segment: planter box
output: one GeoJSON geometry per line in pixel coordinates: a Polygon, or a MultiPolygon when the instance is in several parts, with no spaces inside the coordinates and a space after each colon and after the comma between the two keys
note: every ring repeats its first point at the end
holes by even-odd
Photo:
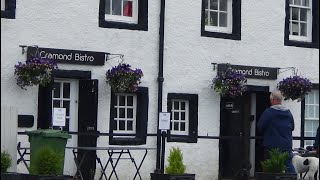
{"type": "Polygon", "coordinates": [[[195,174],[191,174],[175,175],[166,174],[154,173],[150,173],[151,179],[152,180],[195,180],[195,174]]]}
{"type": "Polygon", "coordinates": [[[27,174],[17,173],[1,173],[1,180],[70,180],[73,178],[69,176],[43,176],[27,174]]]}
{"type": "Polygon", "coordinates": [[[256,180],[297,180],[297,174],[295,173],[271,173],[257,172],[256,175],[256,180]]]}

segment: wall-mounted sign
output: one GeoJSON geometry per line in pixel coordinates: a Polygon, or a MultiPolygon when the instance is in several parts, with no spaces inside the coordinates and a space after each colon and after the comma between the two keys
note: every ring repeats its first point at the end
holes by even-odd
{"type": "Polygon", "coordinates": [[[76,64],[83,65],[104,65],[107,58],[108,53],[102,52],[85,51],[75,50],[56,49],[48,48],[32,47],[28,47],[27,52],[27,58],[34,56],[36,52],[39,56],[43,58],[47,58],[53,60],[58,63],[76,64]]]}
{"type": "Polygon", "coordinates": [[[225,107],[227,109],[233,109],[233,102],[226,102],[225,107]]]}
{"type": "Polygon", "coordinates": [[[66,108],[53,108],[53,112],[52,125],[55,126],[65,126],[66,118],[66,108]]]}
{"type": "Polygon", "coordinates": [[[162,130],[169,130],[170,128],[170,113],[164,112],[160,112],[159,115],[159,129],[162,130]]]}
{"type": "Polygon", "coordinates": [[[278,69],[278,68],[263,67],[251,66],[232,65],[222,64],[218,64],[218,73],[224,72],[227,68],[229,66],[233,69],[237,70],[236,71],[246,75],[246,78],[259,79],[277,79],[278,69]]]}

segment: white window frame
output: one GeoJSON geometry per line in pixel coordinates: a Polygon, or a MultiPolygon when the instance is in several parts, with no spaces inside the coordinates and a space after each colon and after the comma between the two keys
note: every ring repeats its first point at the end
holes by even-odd
{"type": "Polygon", "coordinates": [[[125,93],[117,93],[115,94],[116,98],[116,103],[114,107],[117,112],[117,116],[113,118],[116,124],[116,128],[112,131],[115,133],[130,134],[135,134],[136,132],[136,127],[137,121],[136,117],[137,111],[137,95],[133,94],[125,93]],[[119,103],[119,96],[125,96],[125,104],[124,106],[120,106],[119,103]],[[127,106],[127,98],[128,96],[132,96],[133,98],[133,105],[131,106],[127,106]],[[125,117],[123,118],[119,118],[119,110],[120,108],[124,108],[125,110],[125,117]],[[128,108],[133,109],[133,116],[132,118],[128,118],[127,115],[127,109],[130,109],[128,108]],[[125,130],[119,130],[120,124],[119,126],[119,121],[125,121],[125,130]],[[132,128],[132,130],[127,130],[127,121],[133,121],[132,128]]]}
{"type": "MultiPolygon", "coordinates": [[[[312,42],[312,0],[308,0],[309,6],[295,5],[289,3],[289,9],[290,13],[289,22],[289,40],[299,41],[312,42]],[[293,21],[299,23],[299,35],[301,31],[300,26],[300,22],[302,22],[304,21],[300,21],[300,9],[307,9],[307,21],[305,22],[307,25],[307,36],[293,35],[292,34],[292,13],[292,8],[298,8],[299,10],[298,20],[295,20],[293,21]]],[[[291,1],[294,2],[294,0],[291,1]]],[[[301,5],[301,0],[300,3],[301,5]]]]}
{"type": "Polygon", "coordinates": [[[171,102],[171,119],[170,124],[171,122],[171,128],[170,133],[173,135],[189,135],[189,122],[190,124],[189,115],[189,101],[180,99],[172,99],[171,102]],[[181,124],[182,122],[185,123],[185,130],[183,131],[180,130],[181,124]],[[174,130],[174,124],[175,122],[180,124],[178,125],[179,130],[174,130]],[[179,103],[179,107],[178,109],[174,109],[174,105],[176,101],[177,102],[179,103]],[[175,112],[179,113],[179,117],[176,121],[174,116],[175,112]],[[185,114],[185,120],[181,120],[181,113],[184,112],[185,114]],[[181,108],[181,103],[184,102],[185,104],[185,108],[183,111],[181,108]]]}
{"type": "MultiPolygon", "coordinates": [[[[112,15],[112,4],[112,0],[110,0],[110,12],[111,14],[105,14],[105,20],[108,21],[120,22],[136,24],[138,23],[138,1],[140,0],[131,0],[132,2],[132,17],[129,17],[121,15],[112,15]]],[[[123,6],[121,9],[121,14],[123,14],[123,6]]],[[[121,0],[122,2],[122,7],[123,5],[123,0],[121,0]]],[[[107,3],[106,0],[105,3],[107,3]]]]}
{"type": "MultiPolygon", "coordinates": [[[[215,32],[232,33],[232,6],[233,0],[225,0],[229,2],[227,2],[227,27],[210,26],[205,24],[205,31],[215,32]]],[[[217,16],[218,23],[217,23],[219,26],[219,17],[220,13],[219,0],[217,0],[218,4],[218,10],[205,9],[207,8],[205,7],[204,13],[208,13],[206,12],[209,11],[208,18],[208,23],[210,20],[210,11],[213,11],[218,12],[218,18],[217,16]]],[[[210,9],[210,0],[205,0],[208,1],[208,6],[210,9]]]]}
{"type": "MultiPolygon", "coordinates": [[[[310,136],[310,135],[307,135],[307,133],[309,134],[310,132],[311,136],[312,137],[315,137],[316,135],[316,130],[319,125],[319,94],[319,90],[312,90],[305,98],[305,120],[304,124],[305,124],[304,132],[304,136],[306,137],[310,136]],[[307,108],[312,108],[314,109],[312,117],[309,117],[309,109],[307,108]],[[306,129],[306,123],[307,121],[311,122],[311,129],[306,129]],[[309,99],[312,94],[313,96],[313,102],[315,103],[309,103],[309,99]],[[318,102],[316,101],[317,99],[318,101],[318,102]],[[317,109],[318,111],[316,111],[317,109]]],[[[305,140],[305,144],[304,142],[305,147],[308,146],[312,146],[314,142],[313,140],[305,140]]]]}

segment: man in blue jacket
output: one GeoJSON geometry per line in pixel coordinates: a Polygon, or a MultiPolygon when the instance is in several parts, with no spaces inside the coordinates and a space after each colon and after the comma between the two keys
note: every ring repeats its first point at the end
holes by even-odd
{"type": "Polygon", "coordinates": [[[267,108],[263,113],[260,118],[257,125],[258,129],[263,133],[263,144],[266,151],[277,148],[284,152],[288,152],[290,154],[290,158],[286,163],[287,168],[287,172],[294,173],[296,172],[292,163],[292,132],[294,129],[294,120],[292,115],[289,109],[282,105],[282,101],[283,97],[280,91],[273,91],[270,96],[271,107],[267,108]]]}

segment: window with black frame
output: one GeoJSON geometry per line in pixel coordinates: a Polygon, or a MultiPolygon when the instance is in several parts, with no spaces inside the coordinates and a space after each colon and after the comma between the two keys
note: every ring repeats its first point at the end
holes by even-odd
{"type": "Polygon", "coordinates": [[[1,0],[1,18],[14,19],[15,19],[16,4],[16,0],[1,0]]]}
{"type": "Polygon", "coordinates": [[[140,145],[146,143],[147,130],[148,114],[148,88],[144,87],[139,87],[137,92],[131,93],[121,93],[111,92],[110,117],[110,129],[109,144],[116,145],[140,145]]]}

